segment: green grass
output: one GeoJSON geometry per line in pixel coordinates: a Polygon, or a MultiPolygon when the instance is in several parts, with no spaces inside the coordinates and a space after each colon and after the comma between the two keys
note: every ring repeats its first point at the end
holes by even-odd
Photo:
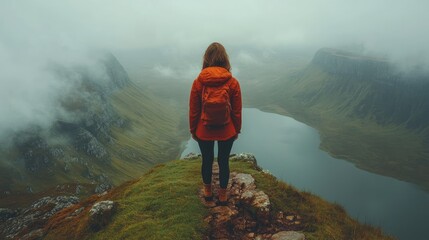
{"type": "Polygon", "coordinates": [[[119,200],[120,206],[120,212],[113,220],[108,229],[94,236],[95,239],[105,239],[112,235],[117,239],[200,239],[206,227],[202,220],[207,213],[207,209],[202,205],[198,197],[198,189],[200,185],[200,180],[198,164],[191,164],[185,161],[174,161],[163,165],[159,166],[146,175],[130,189],[124,191],[123,199],[119,200]]]}
{"type": "Polygon", "coordinates": [[[289,75],[278,81],[267,84],[266,88],[251,92],[255,96],[249,104],[264,110],[290,116],[315,128],[320,132],[321,138],[320,148],[330,153],[332,156],[350,161],[365,170],[415,183],[429,190],[429,162],[424,159],[429,159],[428,147],[424,140],[424,136],[405,127],[405,126],[392,123],[379,124],[369,116],[358,117],[353,110],[356,109],[357,104],[368,95],[374,94],[369,81],[351,81],[330,75],[315,67],[310,67],[302,72],[289,75]]]}
{"type": "Polygon", "coordinates": [[[112,199],[117,202],[119,206],[116,213],[108,227],[98,233],[93,234],[86,226],[88,220],[85,213],[77,220],[65,220],[66,214],[60,213],[48,224],[49,232],[47,239],[55,239],[62,236],[67,236],[71,239],[193,239],[201,239],[207,228],[203,220],[209,212],[201,203],[198,197],[198,191],[200,186],[199,161],[186,161],[180,160],[158,165],[151,170],[138,180],[120,186],[107,196],[91,198],[73,209],[68,212],[83,206],[89,210],[91,205],[96,201],[104,199],[112,199]]]}
{"type": "MultiPolygon", "coordinates": [[[[45,229],[49,232],[45,239],[56,239],[67,235],[69,239],[202,239],[209,229],[204,219],[209,213],[198,197],[198,192],[201,186],[200,168],[201,160],[177,160],[156,166],[139,179],[120,186],[108,194],[102,197],[94,196],[80,204],[64,210],[53,217],[45,229]],[[109,225],[98,233],[91,232],[87,227],[88,217],[88,211],[93,203],[105,199],[111,199],[117,202],[119,206],[109,225]],[[68,214],[81,207],[86,208],[76,219],[67,218],[68,214]]],[[[382,234],[380,230],[360,223],[350,218],[340,206],[326,202],[320,198],[309,193],[301,192],[270,175],[256,170],[251,163],[242,161],[231,161],[231,171],[242,172],[252,174],[256,181],[257,187],[267,193],[272,203],[274,211],[280,211],[301,215],[304,226],[304,233],[308,239],[392,239],[382,234]]]]}

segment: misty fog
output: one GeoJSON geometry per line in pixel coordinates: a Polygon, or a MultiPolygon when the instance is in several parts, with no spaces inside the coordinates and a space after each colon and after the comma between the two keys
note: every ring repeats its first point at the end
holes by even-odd
{"type": "Polygon", "coordinates": [[[16,131],[32,125],[47,127],[56,119],[65,117],[59,102],[60,97],[80,82],[79,78],[61,77],[52,70],[54,65],[69,69],[84,66],[98,76],[103,76],[103,69],[98,66],[99,51],[113,52],[127,69],[139,69],[164,78],[191,81],[198,73],[203,52],[212,41],[219,41],[224,45],[231,57],[233,72],[239,74],[241,68],[275,58],[279,60],[284,49],[297,51],[309,56],[322,47],[334,47],[385,57],[407,68],[417,65],[428,65],[429,43],[428,13],[429,2],[423,0],[407,1],[368,0],[355,2],[335,0],[323,1],[191,1],[64,1],[43,0],[37,1],[0,1],[0,139],[10,131],[16,131]]]}

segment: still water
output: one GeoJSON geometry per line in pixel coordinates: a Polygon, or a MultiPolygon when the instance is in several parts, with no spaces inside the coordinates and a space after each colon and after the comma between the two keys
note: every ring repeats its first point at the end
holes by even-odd
{"type": "MultiPolygon", "coordinates": [[[[338,203],[343,206],[350,215],[362,222],[381,227],[383,231],[401,239],[425,240],[429,239],[429,193],[420,189],[415,185],[384,176],[373,174],[357,168],[352,164],[343,160],[333,158],[319,149],[320,139],[318,131],[289,117],[263,112],[257,109],[243,109],[243,122],[242,133],[234,144],[232,153],[249,152],[254,154],[261,168],[268,170],[277,177],[299,189],[311,192],[329,201],[338,203]]],[[[199,153],[198,144],[190,138],[182,155],[183,156],[191,152],[199,153]]]]}

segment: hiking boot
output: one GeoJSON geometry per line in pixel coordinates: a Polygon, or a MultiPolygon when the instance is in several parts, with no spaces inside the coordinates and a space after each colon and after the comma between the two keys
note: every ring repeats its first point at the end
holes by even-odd
{"type": "Polygon", "coordinates": [[[212,189],[212,185],[210,184],[204,184],[204,190],[203,194],[205,201],[212,201],[213,199],[212,189]]]}
{"type": "Polygon", "coordinates": [[[219,188],[218,193],[219,204],[223,206],[226,206],[228,202],[227,201],[227,191],[226,187],[225,189],[223,188],[219,188]]]}

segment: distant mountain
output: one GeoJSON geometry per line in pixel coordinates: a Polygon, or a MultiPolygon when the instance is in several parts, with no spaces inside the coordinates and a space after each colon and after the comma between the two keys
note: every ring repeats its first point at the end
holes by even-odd
{"type": "Polygon", "coordinates": [[[402,72],[396,66],[384,59],[365,56],[339,50],[326,48],[318,51],[312,60],[306,67],[252,90],[252,97],[251,104],[269,110],[289,115],[314,127],[320,131],[322,140],[321,147],[337,157],[352,161],[359,167],[382,174],[413,182],[429,188],[429,94],[429,76],[420,71],[402,72]]]}
{"type": "Polygon", "coordinates": [[[323,48],[316,53],[311,63],[320,67],[327,72],[336,75],[340,75],[358,79],[387,80],[392,78],[394,73],[394,67],[385,59],[366,56],[359,55],[351,52],[342,51],[337,49],[323,48]]]}
{"type": "Polygon", "coordinates": [[[123,67],[112,54],[104,54],[100,59],[95,70],[86,66],[70,68],[55,65],[51,69],[57,77],[74,81],[78,79],[71,89],[64,89],[64,94],[60,100],[63,113],[50,128],[31,126],[11,136],[11,144],[0,147],[0,206],[20,205],[25,197],[29,201],[38,196],[38,192],[48,191],[51,195],[61,191],[68,186],[75,186],[68,191],[86,194],[104,191],[112,186],[140,175],[154,164],[180,155],[180,147],[176,143],[181,140],[178,131],[179,120],[175,110],[135,85],[129,78],[123,67]]]}
{"type": "Polygon", "coordinates": [[[370,118],[383,125],[392,124],[404,125],[408,128],[419,132],[423,131],[429,134],[429,93],[429,75],[422,75],[415,73],[401,73],[391,64],[387,60],[361,56],[346,52],[332,49],[321,49],[315,55],[309,68],[317,68],[345,82],[340,82],[332,83],[320,91],[324,94],[331,94],[333,93],[351,105],[347,107],[352,115],[359,118],[370,118]]]}

